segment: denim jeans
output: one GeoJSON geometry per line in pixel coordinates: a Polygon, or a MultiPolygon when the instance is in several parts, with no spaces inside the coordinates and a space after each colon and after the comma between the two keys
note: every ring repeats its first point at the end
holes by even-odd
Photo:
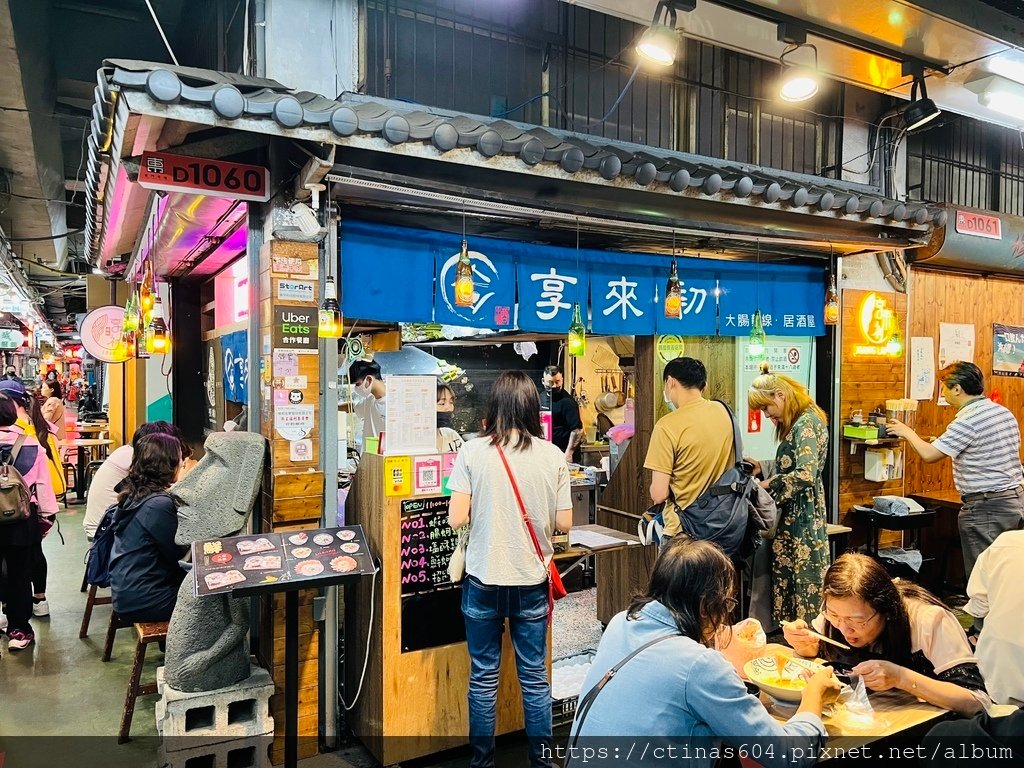
{"type": "Polygon", "coordinates": [[[978,557],[1004,531],[1021,529],[1024,512],[1024,493],[1019,490],[1016,495],[992,499],[964,502],[958,517],[958,524],[963,551],[965,578],[969,579],[978,557]]]}
{"type": "Polygon", "coordinates": [[[472,751],[471,768],[492,768],[494,764],[496,709],[502,646],[502,636],[507,618],[522,693],[526,732],[529,742],[531,768],[548,767],[551,761],[543,757],[544,752],[550,755],[552,723],[552,703],[547,669],[548,583],[524,587],[487,585],[468,574],[463,583],[462,605],[471,665],[468,697],[470,741],[472,751]]]}

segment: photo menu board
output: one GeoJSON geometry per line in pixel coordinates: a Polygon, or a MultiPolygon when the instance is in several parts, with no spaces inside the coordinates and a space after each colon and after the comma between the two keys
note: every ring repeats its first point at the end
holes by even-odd
{"type": "Polygon", "coordinates": [[[408,499],[401,501],[400,566],[402,605],[402,624],[401,639],[403,653],[464,641],[465,629],[461,611],[461,586],[451,582],[448,573],[448,563],[458,541],[458,533],[447,524],[449,496],[429,497],[408,499]]]}
{"type": "Polygon", "coordinates": [[[269,590],[281,589],[288,583],[302,582],[303,587],[315,588],[319,582],[336,582],[340,576],[373,574],[376,568],[366,545],[362,527],[354,526],[282,533],[268,533],[226,537],[192,543],[192,556],[195,594],[199,596],[228,593],[238,590],[265,587],[269,590]]]}

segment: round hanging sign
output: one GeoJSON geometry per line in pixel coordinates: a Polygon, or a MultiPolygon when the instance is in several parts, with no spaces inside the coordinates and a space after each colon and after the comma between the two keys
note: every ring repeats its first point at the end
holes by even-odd
{"type": "Polygon", "coordinates": [[[109,305],[92,310],[81,320],[80,333],[82,345],[91,356],[100,361],[108,363],[124,362],[115,356],[115,348],[121,337],[125,310],[123,306],[109,305]]]}
{"type": "Polygon", "coordinates": [[[657,337],[656,346],[657,352],[662,361],[666,363],[678,357],[683,355],[685,347],[683,336],[673,335],[662,335],[657,337]]]}

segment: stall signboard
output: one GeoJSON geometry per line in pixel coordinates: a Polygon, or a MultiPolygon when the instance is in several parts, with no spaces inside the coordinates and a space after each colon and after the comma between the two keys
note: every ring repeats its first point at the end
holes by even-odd
{"type": "Polygon", "coordinates": [[[281,591],[288,583],[315,588],[318,582],[336,581],[338,576],[372,574],[377,570],[360,525],[285,533],[267,533],[220,538],[192,543],[193,587],[196,596],[229,593],[245,589],[274,588],[281,591]]]}
{"type": "Polygon", "coordinates": [[[275,306],[272,342],[274,350],[284,350],[309,354],[318,353],[318,317],[316,308],[298,306],[275,306]]]}
{"type": "Polygon", "coordinates": [[[115,355],[115,349],[121,338],[125,309],[116,305],[108,305],[92,310],[82,319],[79,330],[83,347],[93,358],[106,363],[124,362],[115,355]]]}
{"type": "Polygon", "coordinates": [[[148,189],[190,193],[257,202],[267,202],[270,198],[269,169],[259,166],[158,152],[144,152],[138,178],[139,185],[148,189]]]}
{"type": "Polygon", "coordinates": [[[1011,326],[1000,324],[993,324],[994,337],[993,342],[993,375],[1001,376],[1024,377],[1024,327],[1011,326]]]}
{"type": "Polygon", "coordinates": [[[345,316],[399,322],[434,322],[446,325],[565,334],[576,301],[594,332],[607,334],[748,336],[755,311],[760,310],[768,333],[785,336],[823,335],[824,273],[821,268],[787,264],[762,267],[758,264],[699,258],[676,258],[683,289],[683,306],[680,318],[664,318],[660,295],[668,276],[669,260],[663,255],[568,248],[474,236],[469,239],[474,268],[474,306],[466,308],[453,306],[451,265],[462,243],[457,234],[375,224],[348,219],[342,223],[343,284],[359,288],[343,292],[342,309],[345,316]]]}
{"type": "Polygon", "coordinates": [[[203,342],[204,374],[204,412],[205,429],[209,431],[219,431],[225,419],[224,391],[223,386],[224,382],[222,373],[223,359],[221,355],[221,338],[217,337],[203,342]]]}
{"type": "Polygon", "coordinates": [[[17,328],[3,327],[0,330],[0,349],[16,349],[22,346],[26,336],[17,328]]]}
{"type": "Polygon", "coordinates": [[[856,324],[859,338],[853,347],[853,355],[860,357],[880,356],[885,357],[898,357],[902,355],[902,344],[893,343],[899,328],[898,315],[885,296],[873,292],[866,295],[858,308],[856,324]]]}

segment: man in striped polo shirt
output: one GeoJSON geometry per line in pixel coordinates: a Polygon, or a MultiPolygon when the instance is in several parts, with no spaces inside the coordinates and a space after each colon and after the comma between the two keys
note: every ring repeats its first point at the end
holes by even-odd
{"type": "Polygon", "coordinates": [[[965,575],[969,578],[978,557],[1002,532],[1021,528],[1024,511],[1024,478],[1022,474],[1020,429],[1012,412],[983,395],[984,378],[981,370],[973,363],[957,361],[939,371],[943,396],[958,412],[944,433],[932,443],[925,441],[910,428],[898,421],[890,420],[887,426],[889,432],[905,439],[927,464],[952,458],[954,483],[963,501],[958,522],[963,551],[965,575]]]}

